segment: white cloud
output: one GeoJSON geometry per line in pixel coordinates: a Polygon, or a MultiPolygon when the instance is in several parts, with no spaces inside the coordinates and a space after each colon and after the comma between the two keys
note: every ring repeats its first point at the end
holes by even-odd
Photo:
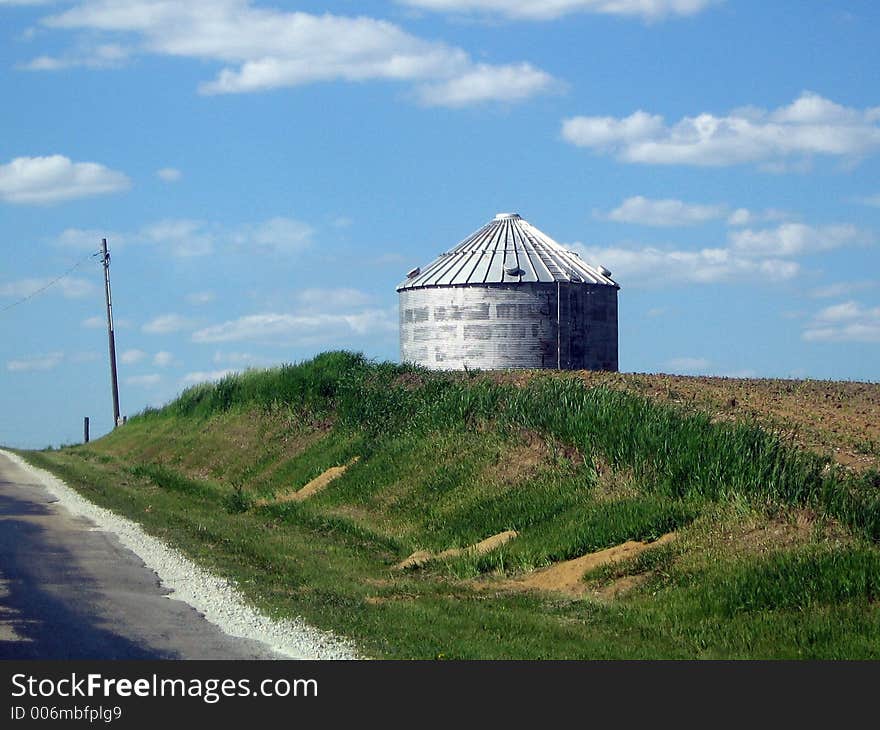
{"type": "Polygon", "coordinates": [[[146,353],[138,349],[128,349],[123,352],[120,357],[120,361],[124,364],[135,364],[141,361],[146,357],[146,353]]]}
{"type": "Polygon", "coordinates": [[[295,298],[299,305],[311,311],[317,310],[332,311],[367,306],[374,298],[363,291],[351,288],[310,288],[299,291],[295,298]]]}
{"type": "Polygon", "coordinates": [[[213,252],[216,238],[215,234],[207,228],[204,222],[186,219],[170,219],[157,222],[142,229],[135,238],[146,242],[163,246],[173,255],[182,258],[207,255],[213,252]]]}
{"type": "Polygon", "coordinates": [[[245,316],[196,331],[191,338],[196,343],[213,343],[243,341],[262,341],[276,344],[280,341],[302,344],[328,343],[337,342],[348,337],[365,336],[396,331],[398,325],[391,312],[383,310],[365,310],[355,313],[315,313],[299,315],[272,313],[264,313],[245,316]]]}
{"type": "Polygon", "coordinates": [[[226,352],[216,351],[213,357],[214,364],[227,364],[243,366],[266,362],[265,358],[262,358],[246,352],[226,352]]]}
{"type": "Polygon", "coordinates": [[[844,246],[871,242],[871,235],[850,224],[843,224],[820,226],[815,227],[799,223],[785,223],[775,228],[760,230],[747,229],[730,233],[730,242],[735,250],[757,256],[774,256],[787,257],[832,250],[844,246]]]}
{"type": "Polygon", "coordinates": [[[121,67],[129,58],[131,54],[131,49],[121,45],[109,43],[111,44],[99,44],[77,49],[62,56],[40,56],[17,66],[19,69],[30,71],[55,71],[79,67],[96,69],[113,68],[121,67]]]}
{"type": "Polygon", "coordinates": [[[154,387],[161,383],[162,377],[158,374],[147,374],[143,375],[137,375],[124,378],[124,383],[130,386],[148,388],[154,387]]]}
{"type": "Polygon", "coordinates": [[[417,8],[436,11],[471,12],[517,19],[540,20],[551,20],[570,14],[583,12],[642,18],[646,20],[655,20],[670,16],[687,16],[699,13],[716,0],[397,0],[403,4],[417,8]]]}
{"type": "Polygon", "coordinates": [[[396,266],[401,265],[407,261],[406,257],[399,253],[395,252],[385,252],[387,253],[378,254],[367,262],[373,265],[385,267],[390,266],[396,266]]]}
{"type": "Polygon", "coordinates": [[[706,372],[710,365],[710,360],[698,357],[678,357],[670,360],[665,363],[665,367],[673,371],[691,373],[706,372]]]}
{"type": "Polygon", "coordinates": [[[156,245],[165,246],[170,254],[180,257],[186,257],[211,253],[214,247],[215,235],[203,222],[184,219],[173,219],[159,221],[132,232],[109,231],[98,229],[67,228],[55,240],[56,245],[80,251],[96,250],[100,247],[102,238],[106,238],[111,249],[133,245],[156,245]]]}
{"type": "Polygon", "coordinates": [[[662,116],[649,114],[640,110],[625,118],[582,116],[565,119],[562,126],[562,137],[572,144],[615,156],[622,161],[632,163],[719,166],[754,162],[779,163],[791,157],[806,159],[813,155],[827,155],[856,159],[875,151],[880,145],[880,106],[861,110],[838,105],[814,93],[804,92],[793,103],[770,112],[757,109],[740,109],[720,117],[707,113],[684,118],[669,127],[662,116]]]}
{"type": "Polygon", "coordinates": [[[553,77],[527,63],[521,63],[516,65],[496,66],[480,64],[464,74],[441,82],[423,85],[418,93],[422,103],[428,106],[463,107],[485,102],[518,102],[540,93],[560,87],[553,77]]]}
{"type": "Polygon", "coordinates": [[[51,285],[57,287],[65,298],[73,299],[89,297],[96,292],[96,288],[93,283],[85,279],[70,277],[66,277],[51,285]]]}
{"type": "Polygon", "coordinates": [[[880,193],[873,195],[864,197],[858,200],[861,203],[873,207],[880,207],[880,193]]]}
{"type": "Polygon", "coordinates": [[[70,357],[70,361],[76,363],[88,363],[97,361],[100,357],[97,352],[86,351],[74,352],[70,357]]]}
{"type": "Polygon", "coordinates": [[[740,255],[726,248],[706,248],[690,251],[652,247],[633,248],[611,247],[594,247],[576,243],[571,246],[585,261],[611,269],[613,277],[625,285],[639,285],[660,286],[682,283],[711,283],[748,280],[781,281],[791,279],[799,273],[800,267],[796,262],[778,259],[755,260],[740,255]]]}
{"type": "Polygon", "coordinates": [[[869,308],[851,300],[824,308],[817,313],[810,324],[802,334],[802,338],[809,342],[849,342],[880,343],[880,306],[869,308]]]}
{"type": "Polygon", "coordinates": [[[664,119],[658,115],[652,115],[640,110],[627,117],[619,119],[612,117],[592,117],[582,116],[570,118],[563,121],[562,135],[565,140],[577,146],[598,148],[603,150],[624,144],[630,144],[660,135],[664,130],[664,119]]]}
{"type": "Polygon", "coordinates": [[[720,377],[735,378],[753,378],[757,377],[757,371],[752,368],[744,368],[720,373],[720,377]]]}
{"type": "Polygon", "coordinates": [[[123,174],[94,162],[74,162],[61,154],[42,157],[19,157],[6,164],[0,166],[0,200],[16,204],[50,204],[74,199],[124,191],[130,187],[130,180],[123,174]]]}
{"type": "Polygon", "coordinates": [[[710,375],[729,378],[756,378],[757,372],[751,368],[745,368],[733,370],[719,370],[718,366],[713,366],[712,360],[702,357],[683,356],[668,360],[662,365],[667,372],[695,375],[710,375]]]}
{"type": "Polygon", "coordinates": [[[796,217],[791,213],[779,209],[769,208],[762,211],[754,211],[744,208],[737,208],[727,217],[727,224],[736,227],[748,225],[753,225],[757,223],[786,220],[796,217]]]}
{"type": "Polygon", "coordinates": [[[742,208],[738,208],[729,215],[727,221],[729,225],[736,226],[749,225],[753,220],[752,214],[748,209],[742,208]]]}
{"type": "Polygon", "coordinates": [[[88,329],[96,329],[106,327],[106,318],[98,316],[94,316],[86,319],[81,322],[81,326],[88,329]]]}
{"type": "Polygon", "coordinates": [[[222,245],[226,245],[250,252],[267,254],[272,253],[289,255],[300,251],[312,245],[314,229],[306,223],[292,218],[278,216],[255,224],[245,224],[231,228],[195,219],[165,219],[144,226],[134,232],[108,232],[97,229],[85,229],[71,228],[64,230],[57,238],[57,245],[78,250],[87,251],[98,247],[102,238],[107,238],[111,248],[132,245],[150,245],[160,247],[179,259],[209,255],[222,245]]]}
{"type": "Polygon", "coordinates": [[[826,307],[817,314],[815,318],[816,322],[832,323],[856,319],[863,313],[862,306],[853,301],[848,301],[843,303],[826,307]]]}
{"type": "Polygon", "coordinates": [[[754,378],[758,377],[758,371],[753,368],[740,368],[737,370],[729,370],[718,373],[718,377],[725,378],[754,378]]]}
{"type": "Polygon", "coordinates": [[[797,223],[785,223],[773,228],[756,230],[746,229],[728,231],[726,245],[689,250],[651,246],[635,247],[627,245],[604,247],[575,243],[571,247],[591,264],[607,266],[619,282],[629,284],[644,284],[656,286],[683,282],[704,283],[743,280],[786,281],[800,274],[800,265],[792,258],[823,252],[850,245],[860,245],[872,242],[873,235],[850,224],[814,226],[797,223]]]}
{"type": "Polygon", "coordinates": [[[186,301],[193,305],[199,306],[207,304],[215,300],[217,295],[212,291],[201,291],[191,293],[186,296],[186,301]]]}
{"type": "Polygon", "coordinates": [[[721,218],[727,214],[727,206],[691,204],[675,199],[650,199],[639,195],[625,199],[621,205],[604,215],[598,215],[612,221],[660,227],[676,227],[696,225],[704,222],[721,218]]]}
{"type": "MultiPolygon", "coordinates": [[[[102,316],[95,316],[84,319],[81,323],[81,326],[88,329],[106,329],[107,325],[106,315],[102,316]]],[[[130,329],[133,325],[130,319],[120,318],[118,319],[114,319],[114,330],[130,329]]]]}
{"type": "Polygon", "coordinates": [[[879,282],[870,280],[864,280],[862,281],[857,281],[839,282],[818,287],[814,289],[809,293],[812,298],[833,298],[876,287],[879,282]]]}
{"type": "Polygon", "coordinates": [[[159,316],[151,320],[142,326],[142,331],[151,334],[166,334],[173,333],[193,328],[196,324],[194,320],[178,314],[171,313],[159,316]]]}
{"type": "Polygon", "coordinates": [[[156,171],[156,176],[164,182],[176,182],[180,180],[182,176],[181,171],[175,168],[169,167],[165,167],[156,171]]]}
{"type": "Polygon", "coordinates": [[[54,352],[49,354],[26,358],[7,361],[6,366],[8,371],[13,372],[21,372],[48,371],[54,369],[64,361],[64,352],[54,352]]]}
{"type": "Polygon", "coordinates": [[[217,381],[222,379],[228,375],[238,372],[236,369],[224,369],[212,371],[197,371],[186,374],[181,380],[181,385],[189,386],[205,382],[217,381]]]}
{"type": "Polygon", "coordinates": [[[282,217],[276,217],[255,225],[240,226],[232,232],[231,239],[234,244],[254,253],[275,253],[290,254],[298,252],[310,246],[312,242],[314,231],[312,227],[305,223],[294,219],[282,217]]]}
{"type": "Polygon", "coordinates": [[[93,283],[85,279],[74,277],[66,277],[56,281],[51,278],[27,278],[11,282],[0,284],[0,297],[7,297],[22,298],[31,296],[43,290],[57,290],[64,298],[73,299],[83,298],[94,294],[97,290],[93,283]]]}
{"type": "MultiPolygon", "coordinates": [[[[46,27],[95,35],[124,37],[131,52],[195,59],[223,65],[214,79],[199,86],[204,94],[245,93],[331,81],[361,82],[371,80],[416,83],[416,93],[429,103],[456,105],[498,98],[497,89],[509,72],[522,66],[493,66],[475,63],[466,51],[446,44],[413,36],[391,22],[363,16],[347,17],[326,12],[319,15],[274,9],[245,0],[189,0],[185,2],[156,2],[152,0],[81,0],[74,7],[43,19],[46,27]],[[494,84],[481,85],[489,76],[494,79],[494,84]]],[[[521,99],[546,90],[543,82],[550,77],[534,68],[525,81],[521,72],[517,81],[507,83],[506,101],[521,99]]],[[[66,57],[54,58],[45,56],[35,64],[47,70],[64,65],[66,57]]],[[[700,0],[665,0],[680,3],[700,0]]]]}
{"type": "Polygon", "coordinates": [[[166,368],[173,364],[174,360],[172,353],[165,351],[158,351],[153,358],[153,364],[159,367],[166,368]]]}
{"type": "Polygon", "coordinates": [[[127,235],[115,232],[98,229],[67,228],[63,231],[55,241],[59,246],[80,251],[99,251],[102,239],[106,238],[111,249],[118,245],[123,245],[130,242],[127,235]]]}
{"type": "Polygon", "coordinates": [[[315,288],[301,290],[296,296],[297,310],[292,313],[268,312],[241,317],[193,332],[193,342],[208,343],[254,341],[268,344],[327,345],[346,343],[353,339],[384,336],[397,331],[398,324],[396,312],[372,306],[373,297],[359,289],[343,288],[315,288]]]}

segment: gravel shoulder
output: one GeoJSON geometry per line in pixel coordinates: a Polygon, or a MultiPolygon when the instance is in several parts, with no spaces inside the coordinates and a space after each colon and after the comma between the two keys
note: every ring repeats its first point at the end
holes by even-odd
{"type": "MultiPolygon", "coordinates": [[[[119,561],[136,560],[125,552],[130,551],[155,575],[160,587],[156,595],[164,601],[170,599],[190,607],[226,636],[241,640],[236,653],[223,657],[223,641],[213,640],[213,658],[344,659],[360,658],[353,644],[345,639],[315,628],[300,619],[274,620],[248,605],[233,585],[201,568],[174,549],[146,533],[138,524],[91,503],[49,472],[32,466],[15,454],[0,449],[0,454],[15,465],[6,473],[15,472],[25,478],[3,477],[4,488],[20,494],[40,488],[52,495],[35,513],[24,515],[19,508],[5,518],[8,526],[7,533],[18,527],[32,535],[46,532],[45,519],[64,511],[65,530],[78,529],[86,533],[105,533],[126,550],[115,549],[114,554],[119,561]]],[[[8,568],[6,582],[20,587],[27,582],[14,575],[24,557],[20,552],[12,569],[8,568]]],[[[191,656],[205,659],[206,650],[202,641],[203,652],[170,652],[171,656],[191,656]]],[[[131,593],[126,593],[130,611],[122,610],[122,617],[137,609],[131,593]]],[[[37,567],[31,574],[39,573],[42,568],[37,567]]],[[[48,590],[58,589],[54,583],[48,590]]],[[[68,555],[64,562],[71,563],[68,555]]]]}

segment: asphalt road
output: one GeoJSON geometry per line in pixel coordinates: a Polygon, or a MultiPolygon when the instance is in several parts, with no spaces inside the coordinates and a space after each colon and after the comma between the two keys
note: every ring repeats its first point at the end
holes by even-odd
{"type": "Polygon", "coordinates": [[[0,453],[0,659],[265,659],[277,657],[261,644],[228,636],[183,602],[169,599],[154,573],[134,553],[122,546],[113,534],[98,529],[87,520],[70,515],[47,490],[5,456],[0,453]]]}

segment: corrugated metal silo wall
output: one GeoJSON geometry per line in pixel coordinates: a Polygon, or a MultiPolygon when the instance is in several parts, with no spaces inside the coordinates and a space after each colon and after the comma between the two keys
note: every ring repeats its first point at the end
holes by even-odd
{"type": "Polygon", "coordinates": [[[406,289],[400,292],[400,348],[402,361],[413,362],[435,369],[465,369],[548,368],[618,370],[617,290],[612,286],[562,283],[519,283],[495,285],[406,289]],[[557,332],[557,315],[562,328],[557,332]]]}

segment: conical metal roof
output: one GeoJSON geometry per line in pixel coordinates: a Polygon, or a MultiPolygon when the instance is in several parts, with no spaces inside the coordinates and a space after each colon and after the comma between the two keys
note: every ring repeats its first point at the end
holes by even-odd
{"type": "Polygon", "coordinates": [[[473,234],[426,266],[409,272],[407,279],[397,287],[397,291],[423,287],[454,286],[530,282],[568,282],[606,285],[620,288],[610,277],[611,272],[604,268],[589,266],[576,254],[565,249],[558,243],[515,213],[498,213],[494,219],[473,234]]]}

